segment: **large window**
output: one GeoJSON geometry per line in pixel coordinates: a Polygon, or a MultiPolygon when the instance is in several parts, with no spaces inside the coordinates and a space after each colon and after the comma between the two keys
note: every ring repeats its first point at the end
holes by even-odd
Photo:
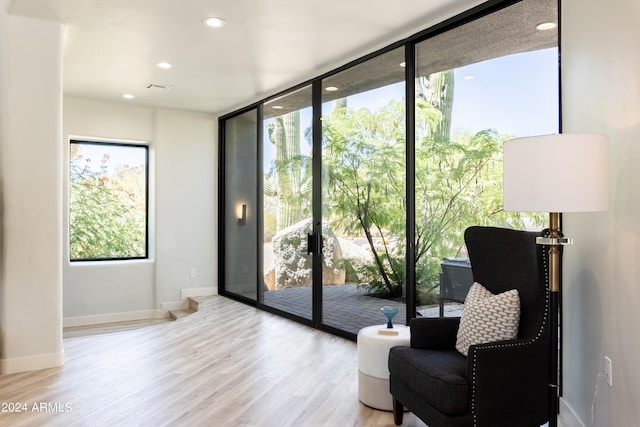
{"type": "Polygon", "coordinates": [[[70,184],[69,201],[69,251],[71,261],[94,260],[136,259],[147,258],[148,246],[147,208],[148,204],[148,146],[80,141],[71,140],[70,147],[69,180],[70,184]]]}
{"type": "Polygon", "coordinates": [[[471,274],[463,239],[464,231],[470,224],[527,229],[541,229],[546,219],[537,213],[504,213],[502,206],[502,143],[511,138],[559,132],[558,33],[554,23],[558,21],[557,0],[502,1],[488,3],[321,76],[304,85],[251,106],[252,119],[241,134],[231,131],[246,114],[240,111],[221,118],[223,157],[223,226],[225,247],[219,252],[225,268],[220,276],[222,295],[245,296],[246,290],[233,289],[237,276],[244,276],[256,303],[325,330],[353,338],[362,327],[383,322],[380,307],[388,304],[399,308],[398,322],[421,316],[458,316],[463,299],[448,299],[444,269],[450,264],[463,268],[466,278],[471,274]],[[247,222],[238,223],[232,212],[247,198],[234,182],[249,189],[262,188],[253,203],[263,207],[254,217],[250,198],[247,206],[247,222]],[[228,250],[237,245],[242,251],[228,250]],[[253,171],[258,170],[256,185],[253,171]]]}
{"type": "MultiPolygon", "coordinates": [[[[539,30],[535,26],[542,22],[553,22],[553,4],[526,0],[415,44],[415,140],[415,173],[414,184],[415,210],[415,278],[417,312],[424,316],[438,315],[432,307],[439,299],[443,263],[467,260],[463,238],[464,230],[471,225],[485,225],[523,229],[541,229],[546,219],[542,214],[504,212],[502,190],[502,145],[511,138],[554,133],[559,132],[558,71],[557,33],[555,29],[539,30]]],[[[454,303],[454,314],[460,314],[454,303]]]]}

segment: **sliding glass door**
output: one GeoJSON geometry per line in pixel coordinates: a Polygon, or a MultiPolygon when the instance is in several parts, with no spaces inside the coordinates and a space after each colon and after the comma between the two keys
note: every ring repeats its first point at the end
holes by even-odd
{"type": "Polygon", "coordinates": [[[222,171],[224,175],[224,185],[221,189],[223,194],[222,198],[224,207],[221,211],[221,249],[223,254],[221,268],[224,285],[223,291],[230,292],[244,299],[255,301],[257,297],[257,267],[259,256],[257,243],[258,225],[257,204],[258,200],[256,171],[258,159],[257,140],[257,109],[253,109],[225,121],[222,130],[222,136],[225,142],[222,158],[222,171]]]}
{"type": "Polygon", "coordinates": [[[404,197],[406,186],[406,162],[405,65],[404,48],[400,47],[387,52],[323,79],[322,84],[322,211],[327,235],[332,243],[325,254],[323,274],[323,322],[328,326],[354,333],[363,327],[382,322],[384,318],[379,309],[384,305],[393,305],[402,310],[397,319],[404,319],[406,216],[404,197]]]}
{"type": "Polygon", "coordinates": [[[312,159],[312,94],[311,85],[264,103],[262,130],[262,214],[263,230],[262,234],[263,256],[262,273],[264,280],[261,301],[264,305],[312,321],[313,254],[308,249],[308,235],[312,233],[313,224],[312,201],[313,180],[312,159]]]}
{"type": "Polygon", "coordinates": [[[446,267],[469,268],[463,241],[464,228],[475,224],[517,228],[541,229],[545,219],[533,214],[506,214],[502,208],[502,143],[510,138],[559,132],[558,44],[556,0],[524,0],[499,4],[493,2],[318,77],[298,87],[221,118],[221,204],[220,292],[319,328],[353,338],[362,327],[385,322],[379,308],[388,304],[400,308],[396,321],[402,323],[416,316],[457,315],[464,296],[446,300],[446,267]]]}

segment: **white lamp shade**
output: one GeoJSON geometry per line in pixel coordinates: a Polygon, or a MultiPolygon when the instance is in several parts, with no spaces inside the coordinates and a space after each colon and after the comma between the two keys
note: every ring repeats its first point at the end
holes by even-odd
{"type": "Polygon", "coordinates": [[[514,139],[504,143],[503,163],[504,171],[504,210],[516,212],[582,212],[607,210],[609,197],[609,156],[608,137],[600,135],[554,134],[541,136],[514,139]]]}

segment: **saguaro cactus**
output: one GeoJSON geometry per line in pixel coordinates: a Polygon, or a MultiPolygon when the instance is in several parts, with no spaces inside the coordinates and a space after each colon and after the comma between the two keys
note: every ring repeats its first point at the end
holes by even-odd
{"type": "Polygon", "coordinates": [[[281,230],[302,220],[304,215],[304,200],[307,195],[304,158],[301,153],[300,128],[300,111],[295,111],[276,117],[273,125],[270,129],[269,138],[276,148],[276,158],[275,163],[278,187],[276,191],[278,203],[276,223],[277,230],[281,230]]]}
{"type": "Polygon", "coordinates": [[[441,118],[435,127],[429,130],[429,134],[435,141],[450,140],[451,118],[454,95],[454,70],[447,70],[449,71],[438,72],[419,78],[419,84],[420,91],[419,96],[425,100],[434,107],[438,109],[442,114],[441,118]]]}

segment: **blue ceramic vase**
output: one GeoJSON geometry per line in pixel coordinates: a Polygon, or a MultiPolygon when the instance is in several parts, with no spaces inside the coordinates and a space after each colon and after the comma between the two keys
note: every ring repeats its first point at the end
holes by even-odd
{"type": "Polygon", "coordinates": [[[394,317],[395,317],[399,310],[398,308],[390,306],[385,306],[381,307],[381,311],[382,311],[387,320],[387,328],[391,329],[392,327],[393,329],[393,324],[392,322],[394,317]]]}

